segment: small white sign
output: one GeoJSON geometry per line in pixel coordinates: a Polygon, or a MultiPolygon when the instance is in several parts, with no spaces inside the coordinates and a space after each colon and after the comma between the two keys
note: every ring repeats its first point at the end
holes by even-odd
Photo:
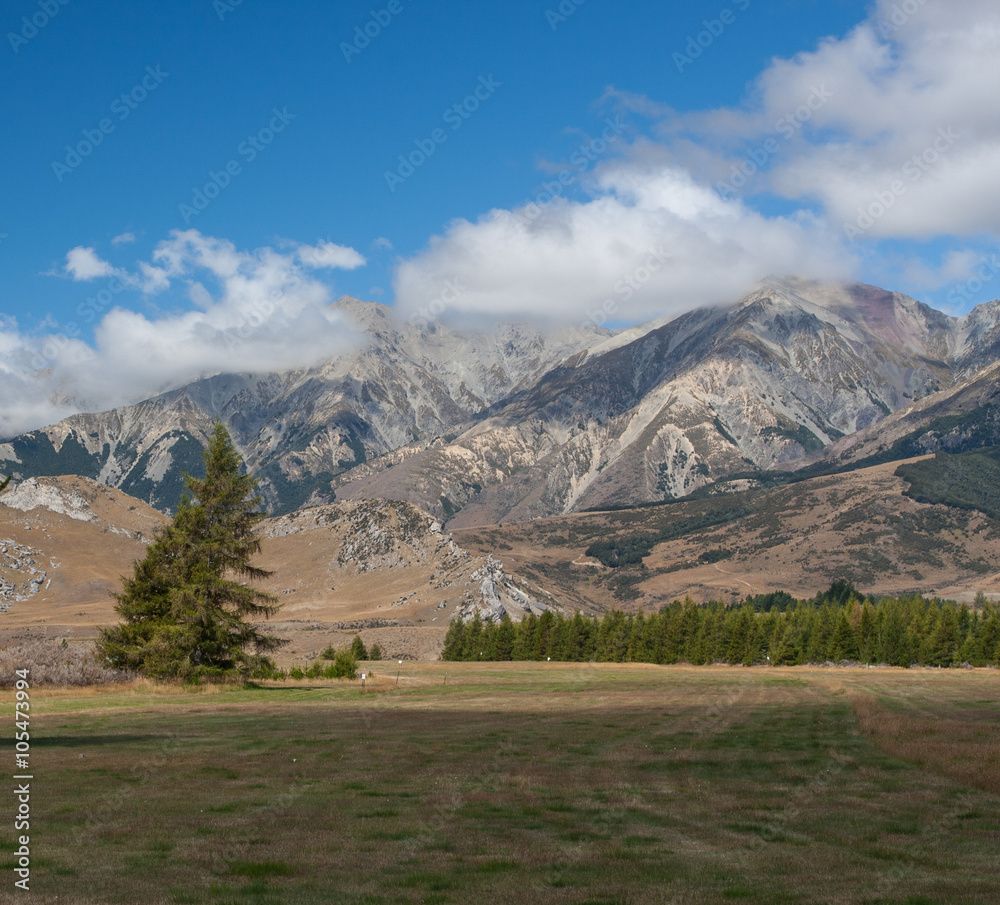
{"type": "Polygon", "coordinates": [[[362,672],[361,677],[362,681],[365,681],[366,677],[366,674],[362,672]]]}

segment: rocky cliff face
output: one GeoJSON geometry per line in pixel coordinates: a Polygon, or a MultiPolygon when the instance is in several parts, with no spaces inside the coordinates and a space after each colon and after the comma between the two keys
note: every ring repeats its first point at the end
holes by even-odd
{"type": "Polygon", "coordinates": [[[47,572],[42,566],[42,553],[35,548],[9,539],[0,539],[0,613],[10,612],[12,604],[24,601],[37,594],[47,578],[47,572]]]}
{"type": "Polygon", "coordinates": [[[938,452],[959,453],[1000,444],[1000,363],[995,362],[955,385],[904,406],[877,424],[836,441],[814,455],[787,464],[793,470],[810,467],[836,470],[938,452]]]}
{"type": "Polygon", "coordinates": [[[216,417],[225,420],[261,485],[269,507],[278,513],[337,500],[380,497],[409,501],[456,526],[679,498],[726,475],[785,467],[859,432],[869,431],[892,413],[969,379],[1000,355],[1000,302],[982,306],[963,319],[951,318],[904,296],[869,286],[774,280],[728,308],[706,309],[612,334],[604,330],[549,331],[512,324],[480,332],[397,324],[386,307],[345,297],[337,304],[367,338],[368,345],[315,368],[260,377],[221,374],[137,405],[95,415],[80,415],[0,445],[0,467],[21,476],[67,472],[86,475],[167,508],[181,493],[183,471],[198,472],[202,442],[216,417]]]}

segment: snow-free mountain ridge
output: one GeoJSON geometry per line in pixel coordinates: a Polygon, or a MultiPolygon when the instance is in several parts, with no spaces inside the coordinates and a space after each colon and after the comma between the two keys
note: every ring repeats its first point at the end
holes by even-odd
{"type": "Polygon", "coordinates": [[[82,474],[168,509],[177,501],[184,471],[198,471],[202,443],[216,417],[226,422],[274,513],[345,499],[382,497],[409,501],[458,527],[678,498],[730,474],[779,469],[847,442],[933,394],[955,392],[1000,358],[1000,301],[984,304],[962,319],[950,317],[906,296],[867,285],[771,279],[729,307],[705,308],[623,331],[507,324],[481,330],[397,322],[390,307],[346,297],[335,304],[366,339],[365,345],[313,368],[264,375],[228,374],[207,378],[135,405],[72,417],[0,444],[0,469],[22,477],[63,473],[82,474]]]}

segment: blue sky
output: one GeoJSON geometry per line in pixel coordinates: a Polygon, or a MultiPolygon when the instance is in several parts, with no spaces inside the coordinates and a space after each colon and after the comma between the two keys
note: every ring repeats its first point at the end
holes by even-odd
{"type": "Polygon", "coordinates": [[[717,0],[693,3],[521,0],[501,4],[370,0],[359,2],[10,0],[3,8],[4,165],[0,170],[0,344],[7,359],[0,395],[8,409],[6,432],[86,406],[105,406],[254,358],[270,367],[295,363],[295,343],[316,357],[344,328],[315,310],[343,293],[394,304],[409,318],[445,307],[444,316],[522,317],[532,313],[577,323],[604,309],[610,322],[625,323],[737,298],[765,273],[797,271],[821,278],[857,278],[904,291],[958,315],[998,295],[996,187],[998,14],[980,0],[860,3],[843,0],[717,0]],[[239,352],[214,353],[226,331],[271,318],[270,328],[239,352]],[[155,346],[154,335],[191,348],[188,357],[155,346]],[[61,408],[47,405],[54,391],[74,397],[61,408]],[[449,284],[461,287],[434,308],[449,284]]]}

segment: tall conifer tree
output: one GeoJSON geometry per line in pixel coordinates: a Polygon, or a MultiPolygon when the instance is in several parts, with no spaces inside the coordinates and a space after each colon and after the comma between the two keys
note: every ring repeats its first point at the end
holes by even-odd
{"type": "Polygon", "coordinates": [[[116,609],[123,621],[120,625],[102,630],[97,654],[119,668],[131,669],[156,678],[267,674],[275,668],[267,655],[286,642],[260,631],[250,620],[266,619],[278,611],[275,598],[249,585],[272,574],[251,564],[251,558],[260,552],[260,541],[256,528],[263,515],[254,477],[242,474],[242,459],[223,424],[217,422],[205,454],[205,478],[185,477],[192,499],[183,498],[173,522],[161,531],[143,559],[135,563],[133,578],[124,578],[116,609]]]}

